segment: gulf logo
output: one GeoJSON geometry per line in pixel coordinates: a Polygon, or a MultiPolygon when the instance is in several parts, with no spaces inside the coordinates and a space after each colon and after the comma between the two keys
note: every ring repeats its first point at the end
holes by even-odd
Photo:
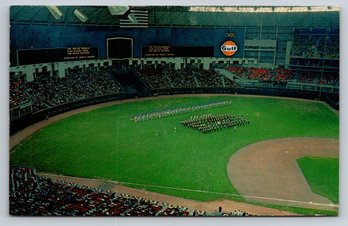
{"type": "Polygon", "coordinates": [[[221,49],[222,53],[226,56],[231,56],[235,54],[237,52],[238,48],[238,47],[235,42],[228,40],[230,41],[226,41],[222,44],[221,49]]]}

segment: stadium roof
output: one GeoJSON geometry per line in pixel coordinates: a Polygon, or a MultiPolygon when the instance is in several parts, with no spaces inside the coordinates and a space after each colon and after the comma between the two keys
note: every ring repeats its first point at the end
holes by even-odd
{"type": "Polygon", "coordinates": [[[280,26],[303,27],[339,27],[339,8],[332,6],[285,7],[265,6],[194,6],[190,7],[186,6],[154,6],[126,7],[127,11],[117,13],[117,10],[125,9],[125,6],[114,6],[116,11],[113,14],[109,6],[59,6],[55,7],[39,6],[12,6],[10,13],[10,24],[17,24],[71,25],[96,26],[113,26],[118,27],[126,24],[145,25],[151,27],[210,27],[214,28],[221,27],[258,26],[280,26]],[[141,15],[136,13],[141,11],[141,15]]]}

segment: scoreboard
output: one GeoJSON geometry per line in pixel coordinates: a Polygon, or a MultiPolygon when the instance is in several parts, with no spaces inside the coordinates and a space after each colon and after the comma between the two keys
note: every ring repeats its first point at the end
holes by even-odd
{"type": "Polygon", "coordinates": [[[107,41],[107,58],[110,59],[117,59],[119,60],[132,58],[133,56],[133,40],[132,38],[122,37],[116,37],[112,38],[108,38],[107,41]]]}
{"type": "Polygon", "coordinates": [[[212,46],[195,46],[185,47],[181,46],[159,45],[152,45],[150,46],[143,46],[142,49],[142,57],[214,57],[214,47],[212,46]]]}
{"type": "Polygon", "coordinates": [[[17,57],[18,65],[23,65],[43,63],[56,62],[66,61],[87,60],[95,60],[99,58],[99,53],[97,47],[73,47],[69,48],[62,48],[40,49],[25,49],[17,51],[17,57]]]}

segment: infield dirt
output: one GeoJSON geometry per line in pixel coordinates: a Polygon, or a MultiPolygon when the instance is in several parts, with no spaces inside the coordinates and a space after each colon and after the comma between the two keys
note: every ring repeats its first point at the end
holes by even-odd
{"type": "Polygon", "coordinates": [[[336,210],[337,206],[328,199],[319,195],[313,193],[298,165],[296,159],[306,156],[327,157],[338,157],[339,153],[339,141],[336,139],[310,138],[283,138],[263,141],[246,146],[235,153],[230,159],[227,167],[229,178],[240,194],[244,196],[249,201],[255,201],[309,208],[315,208],[329,210],[336,210]]]}

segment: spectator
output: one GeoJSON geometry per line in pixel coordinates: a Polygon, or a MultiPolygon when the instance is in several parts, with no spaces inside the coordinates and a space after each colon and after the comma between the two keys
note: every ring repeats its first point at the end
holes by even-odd
{"type": "Polygon", "coordinates": [[[93,97],[119,93],[120,91],[120,84],[105,71],[101,70],[98,71],[92,67],[84,70],[80,69],[70,69],[66,77],[60,78],[54,75],[52,77],[49,72],[43,72],[37,73],[34,81],[25,83],[22,81],[14,81],[10,83],[10,106],[11,108],[16,106],[23,102],[31,100],[33,107],[33,111],[38,111],[48,107],[51,107],[66,103],[93,97]]]}
{"type": "MultiPolygon", "coordinates": [[[[48,178],[37,176],[35,169],[24,167],[10,167],[10,214],[24,216],[214,216],[214,213],[209,214],[203,211],[195,210],[191,211],[185,207],[168,204],[124,194],[111,192],[57,180],[53,181],[48,178]]],[[[249,216],[249,214],[239,210],[230,214],[230,216],[249,216]]],[[[223,209],[219,207],[219,213],[223,209]]]]}

